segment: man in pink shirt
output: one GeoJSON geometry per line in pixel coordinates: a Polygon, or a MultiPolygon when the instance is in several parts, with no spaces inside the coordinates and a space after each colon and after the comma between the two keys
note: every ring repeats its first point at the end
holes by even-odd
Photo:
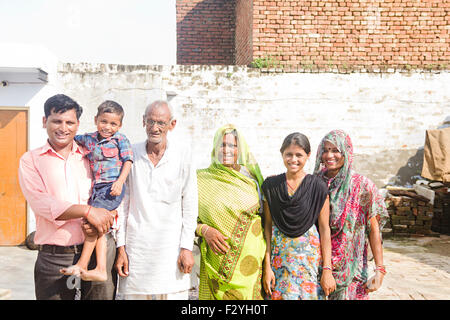
{"type": "MultiPolygon", "coordinates": [[[[47,142],[44,146],[27,152],[21,157],[19,167],[19,182],[23,193],[36,217],[36,231],[34,241],[38,245],[39,251],[35,266],[35,291],[37,299],[68,300],[75,299],[75,290],[68,285],[67,276],[60,274],[60,269],[75,264],[81,253],[84,237],[82,225],[86,232],[105,234],[112,225],[114,218],[114,213],[102,208],[95,208],[87,205],[90,194],[92,180],[88,160],[83,157],[83,149],[74,142],[74,137],[79,126],[79,119],[82,113],[82,108],[68,96],[58,94],[48,99],[44,105],[45,115],[43,119],[43,127],[47,130],[48,138],[47,142]]],[[[114,275],[109,275],[106,282],[99,283],[83,282],[81,286],[81,299],[113,299],[115,292],[115,282],[114,275]]],[[[115,255],[115,243],[107,242],[114,256],[110,258],[111,271],[115,255]]],[[[92,255],[92,263],[95,264],[95,255],[92,255]]]]}

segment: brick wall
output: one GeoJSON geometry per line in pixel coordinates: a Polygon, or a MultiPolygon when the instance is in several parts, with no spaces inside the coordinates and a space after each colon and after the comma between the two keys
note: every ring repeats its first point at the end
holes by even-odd
{"type": "Polygon", "coordinates": [[[236,8],[235,12],[236,16],[236,23],[235,46],[235,59],[234,64],[239,65],[247,65],[251,63],[253,59],[252,35],[253,19],[253,11],[252,0],[236,0],[236,8]]]}
{"type": "Polygon", "coordinates": [[[435,233],[432,230],[432,221],[434,213],[433,208],[433,204],[431,204],[427,201],[404,196],[390,196],[390,194],[386,200],[386,204],[388,209],[389,217],[386,227],[383,233],[383,237],[387,232],[392,232],[394,236],[425,235],[431,235],[435,233]]]}
{"type": "Polygon", "coordinates": [[[212,64],[227,65],[234,64],[235,58],[235,0],[177,0],[176,8],[177,14],[177,64],[212,64]]]}
{"type": "Polygon", "coordinates": [[[323,69],[342,68],[363,69],[370,70],[374,68],[412,68],[447,69],[450,61],[449,38],[448,27],[450,2],[439,0],[365,0],[293,1],[289,0],[277,1],[255,0],[253,7],[253,52],[254,58],[272,56],[286,65],[296,67],[306,67],[323,69]]]}
{"type": "Polygon", "coordinates": [[[329,0],[325,1],[265,0],[192,0],[177,0],[177,64],[247,64],[256,59],[267,59],[287,70],[318,70],[333,71],[337,70],[366,71],[408,70],[423,69],[427,70],[450,69],[450,52],[449,19],[450,0],[329,0]]]}

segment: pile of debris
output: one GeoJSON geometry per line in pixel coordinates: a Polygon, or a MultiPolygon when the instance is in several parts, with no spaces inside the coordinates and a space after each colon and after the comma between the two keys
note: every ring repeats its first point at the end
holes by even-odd
{"type": "Polygon", "coordinates": [[[390,221],[382,235],[406,236],[415,235],[429,235],[450,234],[450,115],[445,120],[443,125],[436,129],[426,130],[426,137],[424,147],[424,153],[422,171],[420,175],[420,179],[416,181],[412,188],[394,187],[387,187],[386,202],[390,216],[390,221]]]}
{"type": "Polygon", "coordinates": [[[386,203],[390,218],[383,231],[383,236],[437,236],[444,231],[448,231],[449,222],[450,194],[447,187],[443,184],[439,182],[430,182],[423,180],[418,180],[412,188],[404,187],[397,187],[387,186],[387,192],[386,203]]]}
{"type": "Polygon", "coordinates": [[[434,205],[434,214],[432,222],[432,230],[444,234],[450,234],[450,116],[447,116],[443,125],[435,130],[427,130],[424,148],[424,161],[421,176],[430,181],[435,182],[425,183],[424,189],[431,189],[434,193],[433,201],[434,205]]]}

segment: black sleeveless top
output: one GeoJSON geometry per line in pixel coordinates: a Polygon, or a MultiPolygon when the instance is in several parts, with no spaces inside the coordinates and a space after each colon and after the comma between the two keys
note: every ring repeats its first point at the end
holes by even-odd
{"type": "Polygon", "coordinates": [[[325,182],[317,176],[307,174],[300,185],[292,196],[289,197],[286,180],[286,173],[275,176],[266,178],[262,186],[265,198],[267,200],[273,221],[280,231],[287,236],[293,238],[299,237],[308,231],[318,221],[318,217],[328,194],[328,188],[325,182]]]}

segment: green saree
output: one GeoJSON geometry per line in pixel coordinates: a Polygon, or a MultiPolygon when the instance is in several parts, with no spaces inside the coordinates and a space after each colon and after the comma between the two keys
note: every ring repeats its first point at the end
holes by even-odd
{"type": "MultiPolygon", "coordinates": [[[[197,175],[199,199],[199,222],[207,225],[216,229],[226,236],[230,248],[226,254],[215,254],[209,247],[205,240],[201,237],[200,248],[201,254],[199,296],[199,300],[252,300],[263,299],[261,289],[262,267],[266,246],[263,234],[260,212],[260,200],[257,181],[263,180],[258,165],[253,161],[248,161],[251,157],[247,150],[244,139],[238,136],[240,154],[239,159],[241,166],[248,165],[238,172],[217,162],[215,149],[212,154],[213,162],[208,168],[197,171],[197,175]]],[[[216,135],[214,147],[217,143],[229,129],[236,130],[231,126],[226,126],[218,130],[216,135]]]]}

